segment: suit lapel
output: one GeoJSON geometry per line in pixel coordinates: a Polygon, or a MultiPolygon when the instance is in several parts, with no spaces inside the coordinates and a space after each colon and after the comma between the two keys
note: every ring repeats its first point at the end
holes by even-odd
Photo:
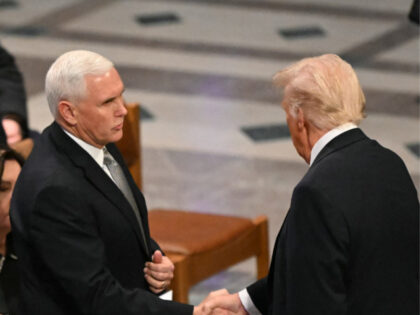
{"type": "Polygon", "coordinates": [[[367,139],[369,138],[364,134],[362,130],[358,128],[356,128],[345,132],[333,139],[324,147],[315,159],[315,160],[311,166],[311,168],[318,163],[323,159],[332,153],[345,147],[355,142],[367,139]]]}
{"type": "MultiPolygon", "coordinates": [[[[148,223],[148,216],[146,203],[144,198],[136,184],[133,179],[130,172],[126,166],[125,162],[122,157],[115,144],[112,143],[106,146],[108,150],[121,167],[123,171],[130,188],[135,200],[142,219],[141,222],[145,234],[148,239],[146,240],[148,243],[148,247],[151,248],[149,240],[150,234],[148,223]]],[[[153,253],[148,253],[151,254],[153,253]]]]}
{"type": "MultiPolygon", "coordinates": [[[[83,150],[80,146],[67,136],[58,124],[54,122],[51,127],[51,135],[54,143],[73,163],[77,167],[78,167],[84,171],[85,176],[96,189],[102,193],[104,197],[110,201],[126,218],[132,228],[133,228],[141,246],[148,256],[149,258],[149,254],[144,244],[149,240],[143,240],[137,220],[130,205],[122,193],[109,177],[93,159],[88,153],[83,150]]],[[[139,204],[137,193],[133,193],[139,208],[139,209],[143,207],[139,204]]],[[[146,237],[149,235],[148,229],[145,229],[146,237]]],[[[143,215],[143,211],[141,211],[141,215],[143,215]]]]}

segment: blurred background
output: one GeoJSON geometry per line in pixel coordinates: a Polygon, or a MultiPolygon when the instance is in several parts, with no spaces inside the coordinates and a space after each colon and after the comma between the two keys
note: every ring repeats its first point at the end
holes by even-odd
{"type": "MultiPolygon", "coordinates": [[[[399,154],[405,162],[418,190],[420,185],[420,141],[419,108],[420,99],[419,58],[419,26],[407,20],[412,0],[157,0],[0,0],[0,44],[14,55],[24,78],[28,101],[29,128],[40,131],[52,121],[43,90],[45,74],[49,66],[58,55],[73,49],[86,49],[100,53],[114,62],[126,86],[126,101],[141,103],[141,126],[144,192],[149,208],[169,208],[252,217],[262,214],[269,216],[270,250],[288,209],[293,188],[306,171],[307,166],[296,153],[290,139],[280,102],[281,96],[271,88],[271,78],[276,71],[302,58],[327,53],[336,53],[354,66],[367,97],[366,118],[361,127],[368,135],[399,154]]],[[[196,285],[190,293],[190,302],[197,303],[211,290],[225,287],[235,292],[255,280],[255,261],[251,259],[196,285]]]]}

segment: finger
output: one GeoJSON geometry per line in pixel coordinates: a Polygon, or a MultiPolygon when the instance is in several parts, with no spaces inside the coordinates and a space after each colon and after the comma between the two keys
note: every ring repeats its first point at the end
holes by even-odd
{"type": "Polygon", "coordinates": [[[155,264],[152,263],[148,264],[144,267],[152,271],[157,272],[169,273],[173,273],[174,269],[174,267],[173,265],[165,264],[155,264]]]}
{"type": "Polygon", "coordinates": [[[148,275],[145,275],[145,278],[149,285],[154,288],[157,289],[161,289],[167,287],[170,282],[167,280],[162,281],[160,280],[155,279],[152,277],[148,275]]]}
{"type": "Polygon", "coordinates": [[[152,287],[149,287],[150,291],[156,294],[158,294],[162,292],[164,290],[159,289],[159,290],[152,287]]]}
{"type": "Polygon", "coordinates": [[[165,256],[163,256],[161,262],[162,263],[156,263],[148,262],[144,265],[148,268],[154,271],[161,272],[173,272],[175,268],[171,260],[165,256]]]}
{"type": "Polygon", "coordinates": [[[218,308],[220,308],[228,310],[232,312],[238,312],[241,306],[240,300],[236,300],[233,295],[220,295],[219,296],[215,296],[215,297],[210,299],[205,303],[207,308],[212,310],[218,308]]]}
{"type": "Polygon", "coordinates": [[[149,287],[150,291],[156,294],[159,294],[163,292],[165,290],[161,289],[156,289],[152,287],[149,287]]]}
{"type": "Polygon", "coordinates": [[[162,262],[162,258],[163,256],[161,252],[162,251],[156,250],[152,256],[152,262],[158,264],[160,264],[162,262]]]}
{"type": "Polygon", "coordinates": [[[235,313],[229,311],[229,310],[221,308],[215,307],[214,308],[209,306],[207,303],[201,303],[197,308],[197,314],[203,315],[234,315],[235,313]]]}
{"type": "Polygon", "coordinates": [[[235,313],[229,311],[221,308],[217,308],[212,310],[211,315],[234,315],[235,313]]]}
{"type": "Polygon", "coordinates": [[[157,280],[162,281],[169,280],[173,279],[173,272],[160,272],[154,271],[148,268],[144,268],[144,273],[152,277],[157,280]]]}
{"type": "Polygon", "coordinates": [[[169,286],[170,282],[168,281],[165,281],[161,282],[157,282],[159,283],[153,282],[152,281],[153,285],[149,283],[150,284],[149,287],[150,290],[155,293],[160,293],[166,290],[169,286]]]}
{"type": "Polygon", "coordinates": [[[226,295],[229,295],[229,293],[227,289],[225,288],[221,289],[215,291],[213,291],[208,295],[211,297],[226,295]]]}
{"type": "Polygon", "coordinates": [[[207,297],[203,300],[204,305],[205,303],[206,302],[214,297],[219,296],[225,295],[229,295],[229,291],[228,293],[227,289],[223,288],[215,291],[210,292],[207,297]]]}
{"type": "Polygon", "coordinates": [[[166,290],[168,287],[168,286],[165,282],[161,288],[157,288],[150,286],[149,287],[149,288],[152,292],[157,294],[162,292],[166,290]]]}

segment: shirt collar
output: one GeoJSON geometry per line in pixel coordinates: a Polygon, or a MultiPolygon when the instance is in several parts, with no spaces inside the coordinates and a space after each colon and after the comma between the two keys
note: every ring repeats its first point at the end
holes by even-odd
{"type": "Polygon", "coordinates": [[[65,133],[73,140],[83,149],[102,167],[103,165],[104,158],[104,154],[103,149],[98,148],[89,144],[77,137],[72,134],[63,128],[62,128],[65,133]]]}
{"type": "Polygon", "coordinates": [[[311,166],[315,160],[317,156],[326,145],[332,140],[341,134],[349,130],[357,128],[357,126],[353,123],[345,123],[333,129],[332,129],[326,133],[316,142],[311,151],[311,155],[310,164],[311,166]]]}

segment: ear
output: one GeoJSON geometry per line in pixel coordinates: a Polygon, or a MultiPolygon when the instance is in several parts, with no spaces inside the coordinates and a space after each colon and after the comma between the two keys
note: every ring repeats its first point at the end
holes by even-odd
{"type": "Polygon", "coordinates": [[[72,126],[76,125],[77,123],[77,118],[76,113],[77,109],[75,107],[71,102],[63,100],[58,105],[58,112],[62,119],[68,124],[72,126]]]}
{"type": "Polygon", "coordinates": [[[308,164],[310,163],[310,158],[313,145],[311,143],[311,126],[308,120],[306,120],[303,112],[301,108],[298,108],[297,117],[296,122],[297,120],[297,128],[301,138],[300,137],[302,146],[301,151],[300,153],[299,153],[308,164]]]}
{"type": "Polygon", "coordinates": [[[297,120],[297,126],[299,131],[304,131],[302,130],[306,129],[306,121],[304,115],[304,114],[301,108],[299,106],[297,113],[296,122],[297,120]]]}

